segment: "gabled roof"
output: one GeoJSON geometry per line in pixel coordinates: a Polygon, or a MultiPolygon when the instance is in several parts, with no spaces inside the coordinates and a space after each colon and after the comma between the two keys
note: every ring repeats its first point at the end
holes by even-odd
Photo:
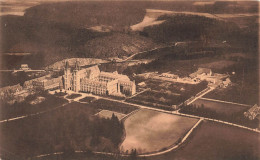
{"type": "Polygon", "coordinates": [[[211,69],[205,68],[198,68],[197,74],[208,73],[212,72],[211,71],[211,69]]]}
{"type": "Polygon", "coordinates": [[[128,76],[122,74],[118,74],[117,72],[110,73],[112,72],[103,72],[103,70],[100,74],[100,76],[103,76],[115,79],[124,80],[125,80],[129,81],[130,79],[129,80],[128,76]]]}

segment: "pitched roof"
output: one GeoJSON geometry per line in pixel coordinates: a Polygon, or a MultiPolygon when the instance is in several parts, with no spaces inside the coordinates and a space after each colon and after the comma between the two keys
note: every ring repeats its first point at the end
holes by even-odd
{"type": "Polygon", "coordinates": [[[211,69],[205,68],[198,68],[197,74],[208,73],[212,72],[211,71],[211,69]]]}
{"type": "Polygon", "coordinates": [[[128,76],[122,74],[118,74],[117,72],[110,73],[112,72],[103,72],[103,70],[100,74],[100,76],[101,76],[109,77],[115,79],[125,80],[129,81],[130,79],[129,80],[128,76]]]}

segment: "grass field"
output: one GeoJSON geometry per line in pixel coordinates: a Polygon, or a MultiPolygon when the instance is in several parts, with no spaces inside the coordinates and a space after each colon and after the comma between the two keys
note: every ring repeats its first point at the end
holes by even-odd
{"type": "Polygon", "coordinates": [[[222,124],[211,122],[206,121],[199,125],[197,129],[193,132],[187,142],[177,150],[158,156],[150,157],[146,159],[151,160],[170,160],[174,159],[187,160],[257,160],[260,158],[259,147],[260,141],[259,134],[254,132],[222,124]]]}
{"type": "Polygon", "coordinates": [[[63,92],[57,92],[59,93],[55,93],[54,95],[62,97],[68,94],[63,92]]]}
{"type": "Polygon", "coordinates": [[[113,114],[120,120],[126,115],[121,113],[120,113],[107,110],[103,110],[99,112],[96,114],[96,115],[102,118],[111,118],[113,114]]]}
{"type": "Polygon", "coordinates": [[[90,103],[94,101],[96,98],[94,97],[86,97],[79,100],[81,102],[86,102],[90,103]]]}
{"type": "Polygon", "coordinates": [[[137,149],[137,153],[144,153],[157,151],[162,150],[172,145],[178,141],[197,121],[197,119],[188,118],[155,111],[147,110],[141,110],[126,119],[124,123],[126,132],[126,138],[122,144],[123,150],[126,151],[126,150],[131,151],[131,149],[137,149]]]}
{"type": "Polygon", "coordinates": [[[27,97],[25,101],[19,103],[15,103],[11,105],[8,104],[4,102],[0,102],[0,119],[7,119],[25,115],[31,114],[48,110],[62,105],[63,104],[68,102],[67,100],[48,94],[41,94],[39,95],[35,95],[27,97]],[[32,97],[38,97],[36,96],[41,96],[45,98],[46,99],[42,102],[37,104],[30,104],[30,103],[34,98],[29,98],[32,97]]]}
{"type": "Polygon", "coordinates": [[[248,110],[249,108],[250,107],[239,105],[226,103],[220,102],[211,101],[203,99],[199,99],[192,103],[192,104],[197,106],[201,106],[203,104],[205,108],[209,108],[216,111],[218,113],[224,113],[228,115],[232,115],[231,114],[239,112],[248,110]]]}
{"type": "Polygon", "coordinates": [[[66,97],[66,98],[70,99],[74,99],[80,97],[82,95],[80,94],[71,94],[66,97]]]}
{"type": "Polygon", "coordinates": [[[214,70],[215,69],[223,69],[223,68],[231,66],[235,64],[235,63],[234,61],[226,60],[218,60],[220,61],[209,62],[211,63],[200,64],[199,67],[209,68],[214,70]]]}

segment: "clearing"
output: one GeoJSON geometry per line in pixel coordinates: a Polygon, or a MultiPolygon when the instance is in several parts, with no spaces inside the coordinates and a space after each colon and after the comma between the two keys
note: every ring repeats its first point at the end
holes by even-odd
{"type": "Polygon", "coordinates": [[[126,138],[122,144],[121,149],[128,152],[132,149],[137,149],[137,153],[143,153],[154,152],[166,149],[166,148],[171,146],[184,136],[185,134],[198,120],[196,119],[173,115],[165,113],[143,109],[127,118],[124,123],[126,132],[126,138]]]}

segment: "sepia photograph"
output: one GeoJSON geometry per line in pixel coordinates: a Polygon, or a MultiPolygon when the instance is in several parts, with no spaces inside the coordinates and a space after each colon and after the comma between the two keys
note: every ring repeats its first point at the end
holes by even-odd
{"type": "Polygon", "coordinates": [[[260,1],[256,0],[0,0],[0,160],[260,160],[260,129],[259,38],[259,8],[260,1]]]}

